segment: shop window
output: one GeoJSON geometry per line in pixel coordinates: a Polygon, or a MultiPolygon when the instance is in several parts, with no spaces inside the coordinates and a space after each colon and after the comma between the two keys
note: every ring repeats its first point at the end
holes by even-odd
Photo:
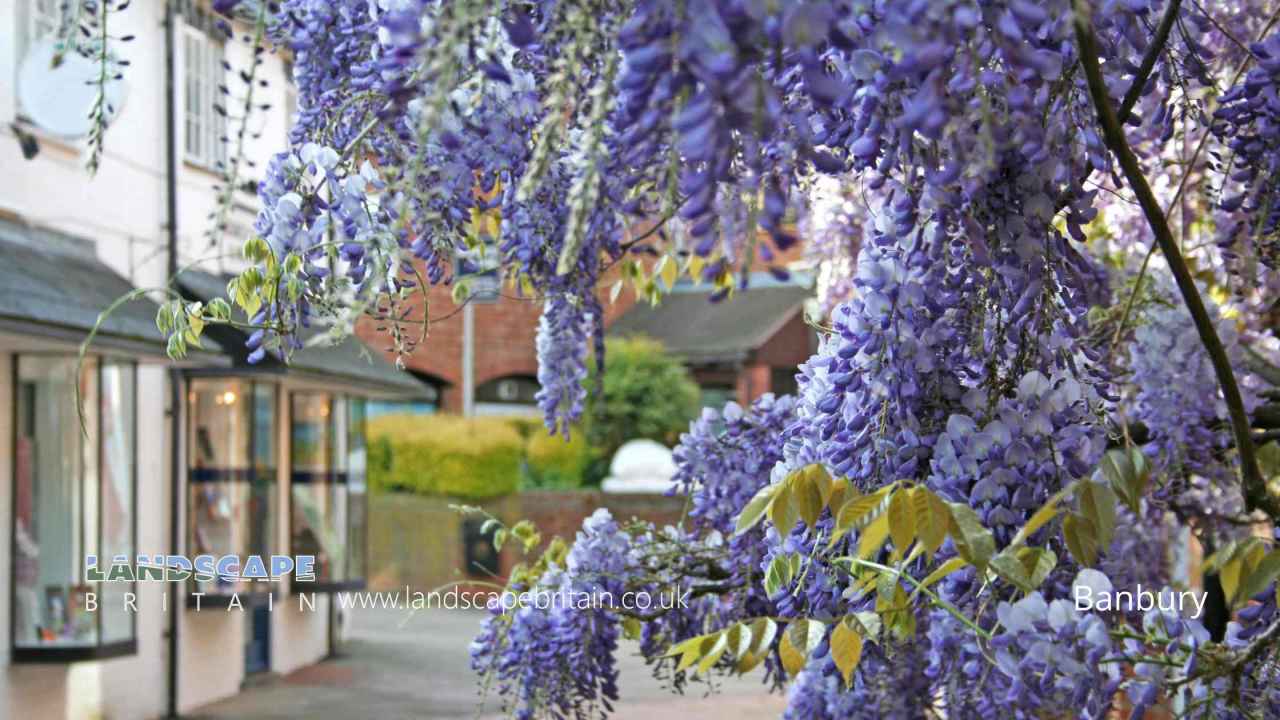
{"type": "MultiPolygon", "coordinates": [[[[189,383],[188,490],[188,540],[190,555],[257,555],[265,558],[275,552],[276,504],[276,386],[239,379],[195,378],[189,383]]],[[[195,592],[215,597],[240,593],[265,592],[272,588],[263,581],[235,581],[217,578],[205,581],[193,580],[195,592]]]]}
{"type": "Polygon", "coordinates": [[[294,585],[296,591],[327,591],[362,588],[365,580],[367,501],[367,453],[365,441],[366,403],[364,399],[324,393],[300,392],[292,395],[291,430],[291,521],[292,555],[315,555],[315,583],[294,585]]]}
{"type": "Polygon", "coordinates": [[[125,593],[137,593],[132,581],[86,583],[86,556],[97,556],[101,568],[117,555],[130,559],[136,554],[136,368],[134,363],[88,357],[79,367],[76,356],[17,356],[15,374],[14,478],[12,636],[14,661],[69,661],[132,654],[136,649],[136,623],[125,603],[125,593]],[[84,414],[77,413],[77,391],[84,414]]]}

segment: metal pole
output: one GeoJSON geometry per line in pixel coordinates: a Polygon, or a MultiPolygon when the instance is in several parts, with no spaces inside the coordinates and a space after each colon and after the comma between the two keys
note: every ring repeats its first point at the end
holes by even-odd
{"type": "Polygon", "coordinates": [[[463,308],[462,377],[462,413],[464,417],[472,417],[474,413],[475,380],[474,373],[474,329],[475,319],[474,314],[475,308],[468,298],[463,308]]]}

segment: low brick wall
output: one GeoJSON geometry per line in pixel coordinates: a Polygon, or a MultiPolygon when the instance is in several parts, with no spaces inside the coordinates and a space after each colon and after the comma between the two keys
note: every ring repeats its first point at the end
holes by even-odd
{"type": "MultiPolygon", "coordinates": [[[[446,498],[427,497],[404,493],[376,493],[371,495],[369,507],[369,587],[373,590],[400,590],[407,586],[424,592],[452,582],[498,581],[467,569],[463,541],[463,516],[448,507],[456,502],[446,498]]],[[[478,505],[510,525],[521,519],[529,519],[538,527],[546,540],[557,535],[571,541],[581,526],[582,521],[600,507],[606,507],[620,522],[635,518],[661,525],[677,523],[683,512],[683,499],[649,494],[608,494],[597,491],[534,491],[474,504],[478,505]]],[[[521,554],[510,544],[499,557],[500,575],[505,576],[513,565],[523,560],[521,554]]]]}
{"type": "Polygon", "coordinates": [[[547,538],[558,535],[568,540],[575,537],[584,519],[601,507],[607,508],[616,520],[625,521],[634,518],[661,526],[678,522],[682,514],[684,498],[653,494],[615,494],[598,491],[532,491],[519,494],[522,517],[531,520],[547,538]]]}

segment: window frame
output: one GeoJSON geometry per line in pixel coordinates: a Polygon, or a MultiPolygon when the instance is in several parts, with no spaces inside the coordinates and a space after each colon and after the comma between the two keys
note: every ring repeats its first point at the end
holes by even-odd
{"type": "MultiPolygon", "coordinates": [[[[270,485],[272,524],[266,541],[271,545],[267,555],[278,553],[279,503],[279,467],[281,452],[278,432],[280,428],[279,400],[282,390],[278,382],[259,380],[249,375],[227,375],[199,373],[186,375],[185,432],[183,438],[185,445],[184,492],[185,532],[184,541],[189,552],[195,554],[193,535],[196,527],[193,490],[198,484],[192,481],[194,449],[192,445],[192,433],[196,419],[190,395],[196,382],[240,382],[245,391],[242,395],[249,403],[245,453],[247,468],[224,468],[231,473],[231,478],[220,482],[235,482],[252,488],[259,471],[256,465],[257,416],[256,411],[257,393],[260,388],[269,388],[272,412],[271,441],[272,464],[262,470],[270,485]]],[[[203,590],[191,579],[183,584],[186,608],[229,606],[234,597],[257,602],[278,593],[278,582],[241,581],[246,585],[223,591],[203,590]]],[[[213,555],[234,554],[244,557],[255,552],[253,548],[226,548],[212,551],[213,555]]]]}
{"type": "Polygon", "coordinates": [[[219,87],[225,84],[225,71],[226,47],[224,42],[213,35],[212,26],[205,14],[197,11],[194,15],[183,14],[181,22],[177,23],[182,57],[182,156],[185,163],[210,172],[221,172],[220,166],[226,163],[227,149],[221,138],[226,135],[226,118],[213,109],[220,99],[219,87]],[[192,79],[200,83],[200,96],[193,112],[192,79]],[[193,150],[194,136],[198,136],[199,146],[193,150]],[[200,47],[198,53],[193,52],[193,45],[200,47]]]}
{"type": "MultiPolygon", "coordinates": [[[[343,543],[350,548],[351,517],[350,469],[348,465],[350,453],[349,437],[340,444],[347,452],[342,470],[337,470],[332,451],[337,447],[334,406],[337,399],[343,399],[344,414],[350,415],[349,404],[354,399],[365,403],[364,423],[366,460],[365,476],[363,482],[365,502],[365,514],[363,524],[365,539],[361,544],[362,554],[360,565],[362,572],[360,578],[344,578],[338,581],[317,579],[313,582],[302,583],[295,580],[291,581],[291,594],[324,593],[364,590],[367,586],[369,553],[368,532],[367,429],[368,397],[356,394],[312,389],[293,389],[288,392],[289,421],[288,474],[289,478],[288,501],[288,531],[289,555],[296,557],[299,553],[295,545],[296,531],[295,497],[294,490],[296,485],[315,485],[314,481],[305,483],[295,483],[294,444],[297,400],[303,396],[323,396],[328,398],[330,410],[329,419],[325,425],[329,440],[330,455],[323,485],[339,484],[349,489],[343,496],[346,506],[344,516],[343,543]]],[[[345,571],[349,572],[352,564],[351,556],[349,552],[345,557],[345,571]]],[[[350,429],[344,424],[343,429],[349,435],[350,429]]]]}
{"type": "MultiPolygon", "coordinates": [[[[10,662],[16,664],[61,664],[136,655],[138,643],[137,613],[130,613],[129,639],[103,643],[103,620],[105,613],[100,586],[95,591],[100,606],[94,611],[96,632],[95,643],[77,646],[19,646],[17,639],[17,579],[18,441],[21,431],[20,367],[22,358],[50,358],[73,359],[77,356],[72,353],[37,351],[10,354],[11,418],[10,498],[9,577],[9,640],[10,662]]],[[[138,441],[139,433],[139,392],[137,359],[119,356],[95,354],[84,356],[95,360],[94,377],[97,398],[93,408],[97,411],[95,439],[97,446],[93,456],[97,463],[97,494],[95,528],[98,553],[103,545],[103,495],[106,485],[102,471],[105,453],[101,424],[105,399],[102,391],[104,366],[109,364],[127,367],[132,381],[132,424],[130,436],[130,543],[135,557],[138,552],[138,507],[139,485],[138,441]]],[[[84,435],[80,433],[80,453],[85,454],[84,435]]],[[[130,583],[130,592],[137,594],[137,579],[130,583]]],[[[86,470],[82,467],[77,482],[83,482],[86,470]]],[[[79,522],[83,529],[85,522],[83,505],[79,522]]],[[[82,556],[79,563],[82,581],[84,569],[82,556]]]]}

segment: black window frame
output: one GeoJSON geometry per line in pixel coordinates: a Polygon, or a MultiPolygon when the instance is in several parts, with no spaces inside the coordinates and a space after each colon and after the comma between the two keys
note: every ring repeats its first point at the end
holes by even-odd
{"type": "MultiPolygon", "coordinates": [[[[138,645],[137,613],[130,613],[130,638],[104,644],[102,593],[98,590],[99,606],[95,611],[96,641],[94,645],[69,646],[18,646],[17,641],[17,569],[18,443],[21,430],[20,415],[22,402],[20,366],[22,358],[77,358],[76,354],[67,352],[37,351],[10,354],[11,430],[10,484],[9,605],[9,640],[10,662],[16,664],[63,664],[137,655],[138,645]]],[[[105,451],[101,426],[104,399],[103,388],[103,367],[108,364],[127,366],[132,378],[132,423],[130,457],[131,478],[130,517],[131,526],[130,541],[134,555],[138,554],[138,515],[139,473],[138,452],[140,387],[138,381],[138,362],[135,358],[106,354],[92,354],[83,356],[95,360],[96,411],[98,415],[96,460],[98,477],[96,512],[97,545],[100,552],[103,545],[103,492],[106,484],[102,475],[105,451]]],[[[130,583],[130,591],[137,597],[137,579],[130,583]]],[[[79,434],[83,454],[84,433],[79,434]]],[[[100,557],[99,568],[108,559],[100,557]]],[[[75,381],[79,382],[79,363],[75,381]]]]}

